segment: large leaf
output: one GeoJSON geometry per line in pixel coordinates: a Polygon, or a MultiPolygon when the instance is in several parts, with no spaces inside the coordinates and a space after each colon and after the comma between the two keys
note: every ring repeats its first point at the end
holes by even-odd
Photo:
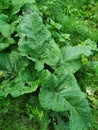
{"type": "Polygon", "coordinates": [[[73,60],[80,58],[81,55],[83,54],[88,57],[91,53],[92,55],[91,48],[88,46],[84,46],[79,45],[75,46],[71,47],[73,46],[64,47],[62,50],[62,54],[64,59],[64,61],[68,61],[73,60]]]}
{"type": "Polygon", "coordinates": [[[40,82],[36,81],[30,81],[32,82],[28,81],[26,82],[21,80],[20,78],[22,77],[18,77],[18,81],[17,79],[17,78],[12,81],[6,80],[2,83],[2,85],[0,89],[0,97],[5,97],[9,94],[11,94],[11,96],[16,97],[17,97],[26,93],[31,93],[35,91],[36,91],[37,87],[38,89],[38,83],[40,82]],[[15,81],[16,79],[17,81],[15,81]]]}
{"type": "Polygon", "coordinates": [[[0,70],[1,70],[5,71],[9,73],[13,73],[13,72],[17,73],[19,70],[24,69],[24,67],[28,65],[28,61],[23,57],[20,56],[20,53],[18,53],[14,51],[10,52],[12,53],[5,53],[1,52],[0,55],[0,70]]]}
{"type": "Polygon", "coordinates": [[[70,73],[75,73],[78,69],[79,71],[79,69],[82,65],[82,63],[80,59],[81,59],[82,55],[84,55],[88,57],[91,53],[92,55],[91,48],[88,46],[82,46],[78,45],[80,46],[75,46],[71,47],[73,46],[63,47],[61,50],[62,56],[60,60],[56,66],[55,71],[57,72],[55,73],[60,73],[62,70],[62,73],[65,73],[66,75],[70,73]]]}
{"type": "Polygon", "coordinates": [[[49,76],[49,73],[45,80],[44,82],[43,80],[43,86],[40,91],[39,98],[41,104],[43,108],[47,110],[51,110],[55,111],[60,112],[68,111],[70,114],[69,122],[70,128],[70,130],[87,130],[89,126],[90,118],[90,112],[88,103],[84,95],[80,90],[76,81],[76,80],[72,74],[70,74],[66,76],[62,74],[60,75],[62,76],[57,76],[57,77],[54,75],[53,74],[49,76]],[[59,80],[55,80],[55,79],[57,79],[59,80]],[[58,82],[56,83],[55,81],[56,81],[58,82]],[[50,83],[50,87],[49,85],[50,83]]]}
{"type": "Polygon", "coordinates": [[[0,53],[0,69],[2,73],[1,72],[0,87],[1,85],[0,92],[0,96],[5,97],[9,94],[10,94],[14,97],[16,97],[24,94],[25,93],[30,93],[36,90],[38,86],[38,82],[39,82],[36,78],[35,72],[36,73],[33,68],[33,62],[32,65],[28,63],[30,62],[25,59],[25,58],[20,56],[20,54],[16,52],[11,52],[13,53],[8,54],[10,53],[0,53]]]}
{"type": "Polygon", "coordinates": [[[20,50],[22,55],[25,56],[26,56],[33,61],[36,62],[36,68],[38,71],[43,69],[44,65],[44,63],[48,63],[47,64],[52,66],[56,64],[57,63],[59,59],[60,51],[54,40],[51,38],[51,34],[50,33],[47,29],[43,23],[42,19],[39,14],[39,13],[35,11],[35,13],[33,10],[33,13],[26,14],[22,17],[18,28],[19,32],[19,36],[22,38],[19,41],[19,50],[20,50]]]}
{"type": "Polygon", "coordinates": [[[74,73],[79,70],[79,69],[82,65],[81,61],[79,60],[72,60],[72,61],[61,63],[60,64],[56,66],[55,71],[58,75],[60,73],[61,75],[61,72],[66,75],[70,73],[74,73]]]}
{"type": "MultiPolygon", "coordinates": [[[[11,0],[10,7],[10,14],[11,16],[19,12],[21,7],[23,7],[25,4],[27,6],[29,4],[32,6],[33,3],[35,3],[35,0],[17,0],[19,1],[15,0],[11,0]]],[[[28,10],[30,10],[30,7],[28,7],[28,10]]],[[[15,18],[15,17],[14,16],[14,18],[15,18]]]]}

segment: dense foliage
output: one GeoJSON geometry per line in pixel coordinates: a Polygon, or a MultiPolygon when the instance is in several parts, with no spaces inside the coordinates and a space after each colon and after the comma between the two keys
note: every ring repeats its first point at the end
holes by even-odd
{"type": "Polygon", "coordinates": [[[84,0],[84,2],[76,0],[40,0],[4,0],[6,1],[1,0],[0,3],[0,129],[6,130],[6,128],[16,130],[61,130],[98,130],[97,126],[98,124],[98,47],[98,11],[97,13],[98,2],[94,0],[84,0]]]}

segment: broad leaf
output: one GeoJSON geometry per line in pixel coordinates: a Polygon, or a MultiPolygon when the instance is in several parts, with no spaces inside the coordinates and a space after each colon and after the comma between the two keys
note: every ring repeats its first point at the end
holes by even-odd
{"type": "Polygon", "coordinates": [[[33,64],[32,62],[32,67],[29,63],[25,58],[21,57],[19,53],[15,52],[10,53],[12,54],[6,53],[8,54],[0,53],[0,69],[2,72],[1,78],[3,78],[6,80],[0,80],[1,87],[0,92],[0,98],[1,96],[5,97],[9,94],[10,94],[14,97],[16,97],[24,94],[25,93],[30,93],[36,90],[38,86],[39,81],[36,78],[35,72],[33,68],[32,69],[33,64]]]}
{"type": "Polygon", "coordinates": [[[90,112],[88,103],[84,95],[80,90],[76,81],[76,80],[72,74],[70,74],[66,76],[62,74],[61,76],[57,77],[59,82],[57,83],[55,83],[55,77],[53,80],[53,76],[50,74],[52,76],[47,76],[50,78],[46,78],[45,83],[43,80],[43,86],[40,91],[39,98],[41,104],[43,108],[47,110],[51,110],[59,112],[69,111],[70,115],[69,122],[70,130],[87,130],[89,126],[90,116],[90,112]],[[50,86],[46,84],[48,84],[49,82],[50,86]]]}
{"type": "MultiPolygon", "coordinates": [[[[17,0],[19,1],[15,0],[11,0],[10,7],[10,14],[11,16],[19,12],[21,7],[23,7],[25,4],[27,6],[29,4],[32,6],[33,3],[35,3],[35,0],[17,0]]],[[[29,10],[30,10],[29,6],[28,9],[29,10]]]]}
{"type": "Polygon", "coordinates": [[[61,75],[61,72],[66,75],[70,73],[74,73],[79,70],[82,65],[80,61],[78,60],[73,60],[71,61],[62,63],[56,66],[55,71],[58,75],[60,73],[61,75]]]}
{"type": "Polygon", "coordinates": [[[28,65],[28,63],[26,59],[21,57],[19,53],[12,51],[14,52],[9,53],[5,53],[1,52],[0,55],[0,70],[7,71],[5,72],[11,73],[15,73],[13,72],[17,73],[19,70],[24,69],[24,67],[28,65]]]}
{"type": "Polygon", "coordinates": [[[60,51],[54,40],[51,38],[51,34],[50,33],[47,29],[43,23],[42,19],[39,15],[39,13],[35,12],[34,13],[26,14],[22,17],[18,28],[19,32],[19,36],[22,38],[19,41],[19,50],[20,50],[22,55],[25,56],[26,56],[33,61],[36,62],[36,66],[35,68],[39,71],[43,69],[44,65],[44,63],[48,63],[46,64],[53,66],[57,63],[59,59],[60,51]],[[39,67],[40,65],[41,63],[41,68],[39,67]]]}
{"type": "Polygon", "coordinates": [[[92,55],[91,48],[89,46],[85,46],[78,45],[76,46],[75,46],[71,47],[73,46],[64,47],[62,50],[62,54],[65,62],[67,61],[76,60],[74,59],[79,59],[82,54],[83,54],[88,57],[91,53],[92,55]]]}
{"type": "Polygon", "coordinates": [[[88,57],[91,53],[92,55],[91,48],[88,46],[75,46],[71,47],[73,46],[69,46],[67,47],[63,47],[61,50],[62,56],[60,60],[56,66],[55,71],[56,73],[60,73],[61,71],[66,74],[66,75],[70,73],[74,73],[78,70],[80,70],[78,69],[82,66],[82,62],[80,60],[81,56],[84,55],[88,57]]]}
{"type": "Polygon", "coordinates": [[[12,81],[6,80],[2,83],[3,87],[0,91],[0,97],[5,97],[9,94],[11,94],[11,96],[16,97],[17,97],[26,93],[31,93],[35,91],[36,91],[36,90],[38,87],[38,81],[34,81],[30,82],[30,81],[25,82],[20,80],[19,78],[22,78],[20,77],[19,76],[18,80],[17,79],[17,78],[13,80],[16,80],[17,80],[17,82],[16,81],[12,81]],[[27,87],[26,85],[27,83],[27,87]]]}

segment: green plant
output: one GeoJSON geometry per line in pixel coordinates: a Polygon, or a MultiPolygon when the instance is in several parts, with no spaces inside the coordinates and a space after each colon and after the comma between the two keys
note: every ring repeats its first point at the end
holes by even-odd
{"type": "Polygon", "coordinates": [[[37,108],[33,108],[31,105],[27,104],[26,103],[26,108],[27,114],[28,114],[30,119],[32,120],[32,118],[36,118],[36,117],[40,119],[44,118],[43,117],[43,111],[41,111],[36,107],[37,108]]]}
{"type": "Polygon", "coordinates": [[[88,26],[85,30],[85,25],[79,24],[79,21],[77,19],[77,23],[75,23],[76,19],[70,22],[69,26],[66,25],[66,31],[64,31],[66,23],[72,19],[74,14],[78,14],[76,9],[71,10],[72,5],[66,7],[67,13],[67,17],[64,17],[64,22],[62,18],[59,22],[58,19],[59,15],[63,16],[63,9],[59,14],[59,9],[57,10],[58,14],[56,18],[53,14],[52,16],[51,8],[56,7],[60,7],[58,1],[48,1],[44,7],[39,5],[33,0],[18,0],[20,1],[12,0],[6,0],[7,4],[2,1],[0,3],[0,99],[2,99],[1,103],[2,102],[6,103],[5,99],[10,99],[9,95],[14,98],[16,98],[27,94],[32,95],[29,100],[24,103],[23,111],[21,111],[21,107],[15,105],[15,112],[19,113],[19,116],[23,112],[33,121],[35,129],[44,130],[50,129],[59,130],[59,129],[66,130],[88,130],[90,127],[91,118],[91,114],[89,105],[88,101],[86,97],[86,93],[83,93],[78,84],[75,74],[78,71],[81,75],[80,68],[88,65],[89,61],[89,56],[93,54],[92,52],[97,50],[97,43],[92,40],[86,40],[92,35],[89,31],[88,26]],[[78,46],[77,43],[72,42],[73,36],[77,37],[78,35],[81,37],[78,41],[78,46]],[[47,4],[49,4],[50,9],[48,10],[47,4]],[[48,19],[44,19],[45,16],[48,19]],[[70,15],[72,12],[72,16],[70,15]],[[75,35],[72,34],[75,33],[75,35]]]}

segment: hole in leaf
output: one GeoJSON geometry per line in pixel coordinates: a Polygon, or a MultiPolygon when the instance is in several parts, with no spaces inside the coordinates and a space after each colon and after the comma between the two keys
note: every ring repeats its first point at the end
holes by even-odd
{"type": "Polygon", "coordinates": [[[23,84],[27,87],[30,85],[27,83],[23,84]]]}
{"type": "Polygon", "coordinates": [[[44,65],[44,69],[48,70],[52,73],[54,73],[54,69],[52,69],[52,67],[45,63],[44,65]]]}

